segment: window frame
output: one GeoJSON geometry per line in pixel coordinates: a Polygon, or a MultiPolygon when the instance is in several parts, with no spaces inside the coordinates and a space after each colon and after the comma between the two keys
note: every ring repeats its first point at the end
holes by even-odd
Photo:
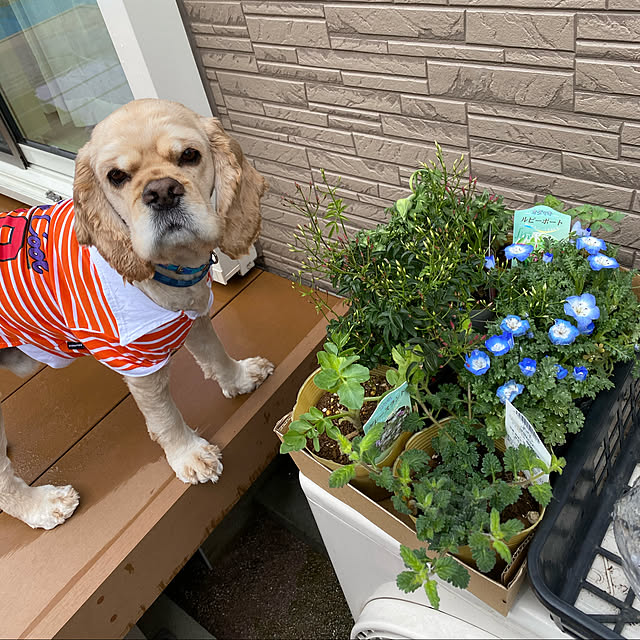
{"type": "MultiPolygon", "coordinates": [[[[194,55],[189,35],[185,27],[183,9],[176,0],[154,0],[152,4],[147,0],[96,0],[134,98],[160,98],[178,101],[204,116],[213,116],[208,87],[194,55]],[[179,70],[179,73],[167,73],[167,70],[179,70]]],[[[40,204],[72,196],[74,161],[68,153],[58,154],[33,145],[20,143],[14,151],[22,155],[27,164],[26,168],[13,158],[0,152],[0,193],[29,204],[40,204]]]]}

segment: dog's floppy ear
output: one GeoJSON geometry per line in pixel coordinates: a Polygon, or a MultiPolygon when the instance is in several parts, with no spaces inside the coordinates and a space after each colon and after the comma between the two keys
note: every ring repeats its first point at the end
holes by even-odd
{"type": "Polygon", "coordinates": [[[145,280],[153,276],[154,267],[151,263],[141,260],[135,253],[125,224],[109,203],[89,162],[87,144],[77,154],[73,189],[74,211],[74,228],[78,242],[83,245],[94,245],[110,266],[129,282],[145,280]]]}
{"type": "Polygon", "coordinates": [[[215,172],[215,184],[217,213],[223,221],[223,230],[219,248],[233,259],[247,254],[259,235],[261,222],[259,201],[267,187],[266,181],[245,158],[237,141],[227,135],[216,118],[208,118],[205,122],[205,128],[209,139],[215,172]]]}

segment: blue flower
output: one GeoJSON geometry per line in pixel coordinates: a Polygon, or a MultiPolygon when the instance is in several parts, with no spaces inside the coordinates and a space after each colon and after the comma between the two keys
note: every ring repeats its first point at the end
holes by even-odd
{"type": "Polygon", "coordinates": [[[548,334],[552,343],[558,345],[565,345],[572,344],[580,333],[578,329],[568,321],[560,319],[556,319],[554,325],[549,330],[548,334]]]}
{"type": "Polygon", "coordinates": [[[479,376],[485,373],[490,367],[490,359],[488,355],[481,351],[476,349],[471,352],[465,359],[465,368],[475,375],[479,376]]]}
{"type": "Polygon", "coordinates": [[[533,245],[525,244],[512,244],[504,249],[505,255],[508,260],[516,259],[521,262],[525,260],[529,256],[533,250],[533,245]]]}
{"type": "Polygon", "coordinates": [[[545,252],[543,255],[542,259],[544,263],[551,263],[553,259],[553,253],[549,252],[545,252]]]}
{"type": "Polygon", "coordinates": [[[496,263],[495,258],[493,255],[488,255],[490,256],[485,257],[484,267],[487,269],[492,269],[495,267],[496,263]]]}
{"type": "Polygon", "coordinates": [[[535,360],[531,358],[525,358],[519,362],[519,366],[522,373],[527,377],[533,376],[537,368],[537,364],[535,360]]]}
{"type": "Polygon", "coordinates": [[[530,329],[530,325],[528,321],[522,319],[518,316],[514,315],[508,315],[501,321],[500,327],[504,332],[511,333],[515,338],[523,335],[530,329]]]}
{"type": "Polygon", "coordinates": [[[580,221],[578,219],[572,227],[571,230],[578,237],[589,237],[591,234],[591,229],[589,228],[583,229],[580,221]]]}
{"type": "Polygon", "coordinates": [[[485,346],[494,356],[500,356],[509,352],[514,345],[512,333],[506,332],[499,335],[493,336],[485,340],[485,346]]]}
{"type": "Polygon", "coordinates": [[[556,364],[557,374],[556,372],[556,377],[559,381],[560,380],[564,379],[568,374],[568,370],[561,365],[560,364],[556,364]]]}
{"type": "Polygon", "coordinates": [[[588,374],[588,370],[584,367],[574,367],[573,373],[573,377],[578,381],[584,381],[588,374]]]}
{"type": "Polygon", "coordinates": [[[524,385],[515,382],[515,380],[511,380],[506,383],[498,388],[496,394],[502,403],[505,404],[507,399],[510,402],[523,392],[524,388],[524,385]]]}
{"type": "Polygon", "coordinates": [[[584,335],[590,336],[593,332],[595,329],[595,324],[591,321],[589,324],[584,327],[580,328],[580,333],[584,335]]]}
{"type": "Polygon", "coordinates": [[[585,236],[577,239],[576,243],[576,247],[578,250],[582,249],[586,250],[589,254],[594,255],[598,253],[606,250],[606,243],[601,239],[589,236],[585,236]]]}
{"type": "Polygon", "coordinates": [[[619,264],[614,258],[598,253],[599,254],[587,256],[591,269],[595,271],[599,271],[604,268],[611,269],[619,268],[619,264]]]}
{"type": "Polygon", "coordinates": [[[533,338],[534,336],[534,335],[533,331],[528,331],[527,333],[527,337],[529,338],[533,338]]]}
{"type": "Polygon", "coordinates": [[[600,317],[600,310],[596,303],[595,297],[589,293],[585,293],[580,296],[571,296],[567,297],[566,302],[564,306],[564,310],[566,314],[576,319],[579,330],[584,333],[589,324],[593,324],[592,321],[600,317]]]}

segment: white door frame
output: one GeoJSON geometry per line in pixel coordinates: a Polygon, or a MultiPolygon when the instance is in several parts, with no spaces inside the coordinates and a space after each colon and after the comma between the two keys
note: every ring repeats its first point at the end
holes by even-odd
{"type": "MultiPolygon", "coordinates": [[[[134,98],[160,98],[178,101],[205,116],[212,116],[211,107],[196,63],[176,0],[96,0],[134,98]]],[[[0,193],[29,204],[42,204],[71,196],[74,163],[71,159],[21,144],[20,147],[29,165],[27,169],[0,160],[0,193]]]]}

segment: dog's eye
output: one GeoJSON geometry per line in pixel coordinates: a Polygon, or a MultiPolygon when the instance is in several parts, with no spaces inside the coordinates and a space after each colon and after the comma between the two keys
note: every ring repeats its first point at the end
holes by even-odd
{"type": "Polygon", "coordinates": [[[178,163],[181,166],[187,164],[194,165],[198,163],[201,157],[200,152],[195,149],[191,148],[186,148],[183,152],[180,157],[178,163]]]}
{"type": "Polygon", "coordinates": [[[125,172],[121,170],[117,169],[112,169],[107,175],[108,180],[115,186],[121,186],[130,176],[125,172]]]}

